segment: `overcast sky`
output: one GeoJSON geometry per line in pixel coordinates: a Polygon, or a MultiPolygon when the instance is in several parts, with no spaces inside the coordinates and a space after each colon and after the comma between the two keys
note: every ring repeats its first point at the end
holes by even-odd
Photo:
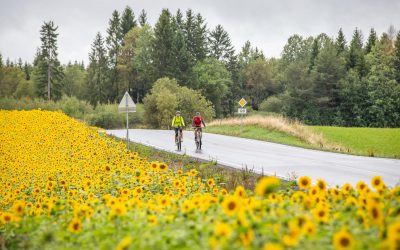
{"type": "Polygon", "coordinates": [[[40,46],[39,31],[44,21],[52,20],[59,28],[58,46],[59,60],[63,63],[76,60],[83,60],[87,63],[91,44],[97,32],[101,32],[105,36],[109,18],[115,9],[122,13],[125,6],[130,5],[137,17],[142,9],[146,10],[150,24],[154,26],[163,8],[168,8],[173,14],[179,8],[185,12],[189,7],[196,12],[200,12],[206,20],[208,29],[213,29],[217,24],[221,24],[228,32],[237,51],[242,47],[247,39],[254,45],[262,49],[267,57],[279,57],[284,45],[289,37],[294,34],[305,36],[314,36],[323,32],[332,37],[336,37],[339,27],[343,28],[347,41],[351,39],[352,33],[356,27],[361,29],[366,39],[371,28],[375,29],[379,35],[387,31],[390,24],[394,25],[396,29],[400,29],[400,0],[176,0],[172,1],[164,0],[29,0],[0,0],[0,51],[4,59],[16,60],[20,57],[25,61],[32,62],[37,48],[40,46]]]}

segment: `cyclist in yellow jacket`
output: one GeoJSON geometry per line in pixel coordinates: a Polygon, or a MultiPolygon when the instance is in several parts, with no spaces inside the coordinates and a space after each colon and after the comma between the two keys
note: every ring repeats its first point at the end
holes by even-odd
{"type": "Polygon", "coordinates": [[[185,126],[184,119],[181,115],[181,113],[180,111],[176,111],[176,113],[172,120],[172,124],[171,124],[175,131],[175,141],[176,141],[178,134],[178,132],[179,130],[182,136],[181,139],[181,141],[183,141],[183,137],[182,128],[185,126]]]}

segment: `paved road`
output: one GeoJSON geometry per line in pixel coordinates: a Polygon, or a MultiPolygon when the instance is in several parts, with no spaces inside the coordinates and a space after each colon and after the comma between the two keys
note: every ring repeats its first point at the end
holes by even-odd
{"type": "MultiPolygon", "coordinates": [[[[338,185],[342,185],[347,182],[354,185],[360,180],[363,180],[369,184],[372,177],[376,175],[380,175],[388,186],[394,186],[400,183],[400,160],[380,158],[376,158],[356,156],[312,150],[255,140],[213,134],[203,133],[203,151],[196,151],[193,133],[192,131],[184,131],[184,140],[182,146],[182,152],[177,152],[173,136],[174,131],[160,130],[154,130],[132,129],[129,132],[131,141],[147,145],[170,152],[184,154],[206,160],[215,160],[220,164],[240,169],[247,167],[258,173],[263,173],[269,175],[275,175],[279,177],[286,178],[294,173],[298,176],[306,175],[311,177],[315,182],[316,178],[324,178],[330,186],[338,185]]],[[[126,130],[108,130],[105,132],[122,138],[126,138],[126,130]]]]}

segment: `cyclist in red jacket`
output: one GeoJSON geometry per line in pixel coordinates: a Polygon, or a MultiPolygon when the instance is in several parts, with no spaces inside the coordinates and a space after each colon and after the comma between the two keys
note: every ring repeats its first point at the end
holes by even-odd
{"type": "Polygon", "coordinates": [[[196,112],[196,115],[193,117],[192,122],[192,127],[195,128],[194,132],[195,140],[197,139],[196,136],[196,132],[198,128],[201,132],[202,130],[202,123],[205,128],[206,126],[204,120],[205,119],[201,116],[200,112],[196,112]]]}

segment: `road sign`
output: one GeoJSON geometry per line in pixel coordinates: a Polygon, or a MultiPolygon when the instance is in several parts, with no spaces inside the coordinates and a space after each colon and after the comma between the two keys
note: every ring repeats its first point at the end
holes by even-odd
{"type": "Polygon", "coordinates": [[[130,96],[128,92],[125,92],[125,93],[118,107],[118,111],[121,112],[136,112],[136,105],[130,96]]]}
{"type": "Polygon", "coordinates": [[[238,102],[241,107],[243,108],[247,103],[247,101],[243,98],[238,102]]]}
{"type": "Polygon", "coordinates": [[[246,114],[247,113],[247,109],[243,108],[239,108],[238,111],[239,114],[246,114]]]}
{"type": "Polygon", "coordinates": [[[136,105],[132,99],[127,91],[126,91],[118,107],[118,111],[121,112],[125,112],[126,114],[126,130],[127,128],[126,139],[127,147],[129,150],[129,124],[128,113],[131,112],[136,112],[136,105]]]}

